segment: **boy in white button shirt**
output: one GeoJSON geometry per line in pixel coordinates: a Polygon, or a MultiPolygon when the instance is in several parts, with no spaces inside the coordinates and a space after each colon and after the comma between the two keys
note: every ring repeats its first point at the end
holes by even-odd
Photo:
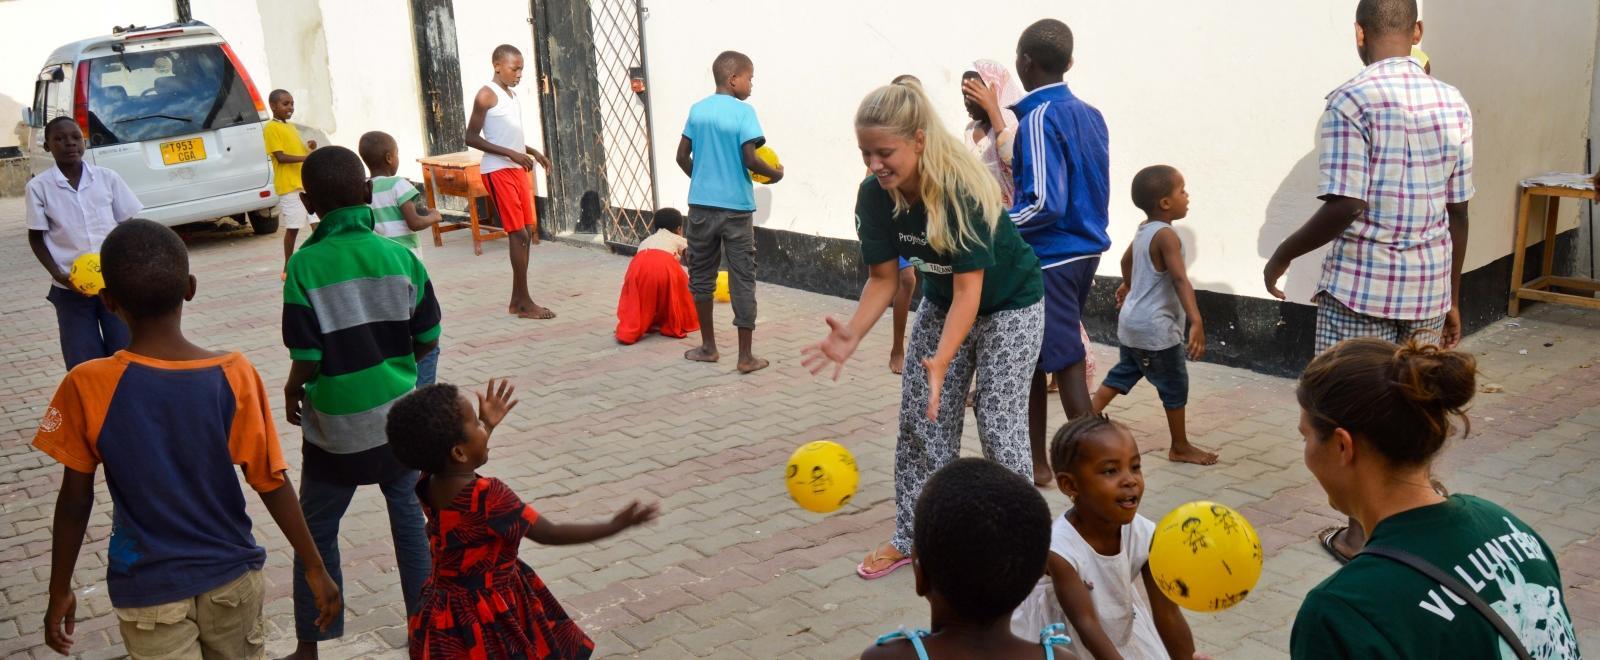
{"type": "Polygon", "coordinates": [[[50,121],[45,127],[45,143],[57,166],[34,177],[26,187],[26,221],[31,249],[54,282],[46,298],[55,306],[64,362],[69,371],[82,362],[110,356],[127,347],[130,337],[128,327],[105,307],[98,296],[85,296],[73,288],[68,277],[73,261],[84,253],[97,253],[104,239],[119,224],[134,217],[144,207],[116,171],[83,163],[84,135],[71,116],[61,116],[50,121]]]}

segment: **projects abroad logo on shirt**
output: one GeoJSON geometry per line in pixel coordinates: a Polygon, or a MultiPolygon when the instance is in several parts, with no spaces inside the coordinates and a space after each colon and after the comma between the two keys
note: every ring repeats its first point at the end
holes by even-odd
{"type": "Polygon", "coordinates": [[[63,415],[57,408],[50,406],[46,409],[39,427],[40,432],[48,434],[57,430],[61,425],[63,421],[63,415]]]}

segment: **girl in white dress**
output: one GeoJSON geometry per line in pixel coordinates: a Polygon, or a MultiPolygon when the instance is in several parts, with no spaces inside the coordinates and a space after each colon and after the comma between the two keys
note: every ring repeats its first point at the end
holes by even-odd
{"type": "Polygon", "coordinates": [[[1071,422],[1056,433],[1051,445],[1051,462],[1060,490],[1073,500],[1073,507],[1054,521],[1045,576],[1012,615],[1013,632],[1036,631],[1048,623],[1065,622],[1079,657],[1133,659],[1206,658],[1196,653],[1192,633],[1179,608],[1156,587],[1147,564],[1155,523],[1136,512],[1145,488],[1138,447],[1128,428],[1103,416],[1090,415],[1071,422]]]}

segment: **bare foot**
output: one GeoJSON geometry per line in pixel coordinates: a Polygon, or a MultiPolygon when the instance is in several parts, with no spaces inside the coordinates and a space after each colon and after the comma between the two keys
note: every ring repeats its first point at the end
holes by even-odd
{"type": "Polygon", "coordinates": [[[1169,450],[1168,459],[1174,462],[1190,463],[1201,465],[1212,465],[1217,463],[1219,455],[1204,450],[1191,444],[1181,447],[1174,447],[1169,450]]]}
{"type": "Polygon", "coordinates": [[[747,360],[741,360],[736,367],[741,374],[749,374],[767,368],[770,364],[768,360],[761,358],[752,357],[747,360]]]}
{"type": "Polygon", "coordinates": [[[1033,479],[1034,483],[1037,487],[1047,487],[1055,483],[1054,475],[1050,474],[1048,470],[1042,471],[1035,467],[1033,479]]]}
{"type": "Polygon", "coordinates": [[[543,320],[554,319],[556,316],[554,312],[548,309],[533,303],[529,303],[518,308],[513,308],[512,313],[520,318],[525,319],[543,320]]]}
{"type": "Polygon", "coordinates": [[[708,351],[704,346],[700,346],[685,352],[684,356],[687,360],[699,362],[716,362],[720,360],[720,355],[717,351],[713,350],[708,351]]]}
{"type": "Polygon", "coordinates": [[[889,360],[889,368],[892,373],[898,375],[902,374],[904,363],[904,356],[903,352],[891,353],[889,360]]]}

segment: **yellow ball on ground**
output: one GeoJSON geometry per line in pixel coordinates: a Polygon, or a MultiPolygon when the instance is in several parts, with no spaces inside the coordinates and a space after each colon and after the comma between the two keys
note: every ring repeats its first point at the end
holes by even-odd
{"type": "Polygon", "coordinates": [[[104,287],[104,281],[101,271],[100,255],[96,253],[85,253],[76,258],[71,265],[68,277],[73,287],[81,293],[92,296],[98,294],[104,287]]]}
{"type": "MultiPolygon", "coordinates": [[[[756,157],[768,165],[775,168],[779,166],[780,162],[776,153],[768,146],[763,145],[757,149],[755,153],[756,157]]],[[[763,184],[770,183],[771,179],[768,177],[751,171],[750,174],[752,181],[763,184]]]]}
{"type": "Polygon", "coordinates": [[[729,286],[729,273],[726,271],[719,271],[716,281],[715,288],[713,295],[714,300],[718,302],[730,302],[731,298],[729,286]]]}
{"type": "Polygon", "coordinates": [[[1161,519],[1156,528],[1150,552],[1149,565],[1154,581],[1169,598],[1186,609],[1207,612],[1223,610],[1241,602],[1255,586],[1262,570],[1263,556],[1259,538],[1251,525],[1242,515],[1225,505],[1206,501],[1197,501],[1181,505],[1161,519]]]}
{"type": "Polygon", "coordinates": [[[814,441],[799,447],[790,457],[786,469],[785,481],[791,497],[803,508],[818,513],[827,513],[838,509],[850,501],[858,487],[859,475],[854,458],[850,451],[838,443],[830,441],[814,441]]]}

